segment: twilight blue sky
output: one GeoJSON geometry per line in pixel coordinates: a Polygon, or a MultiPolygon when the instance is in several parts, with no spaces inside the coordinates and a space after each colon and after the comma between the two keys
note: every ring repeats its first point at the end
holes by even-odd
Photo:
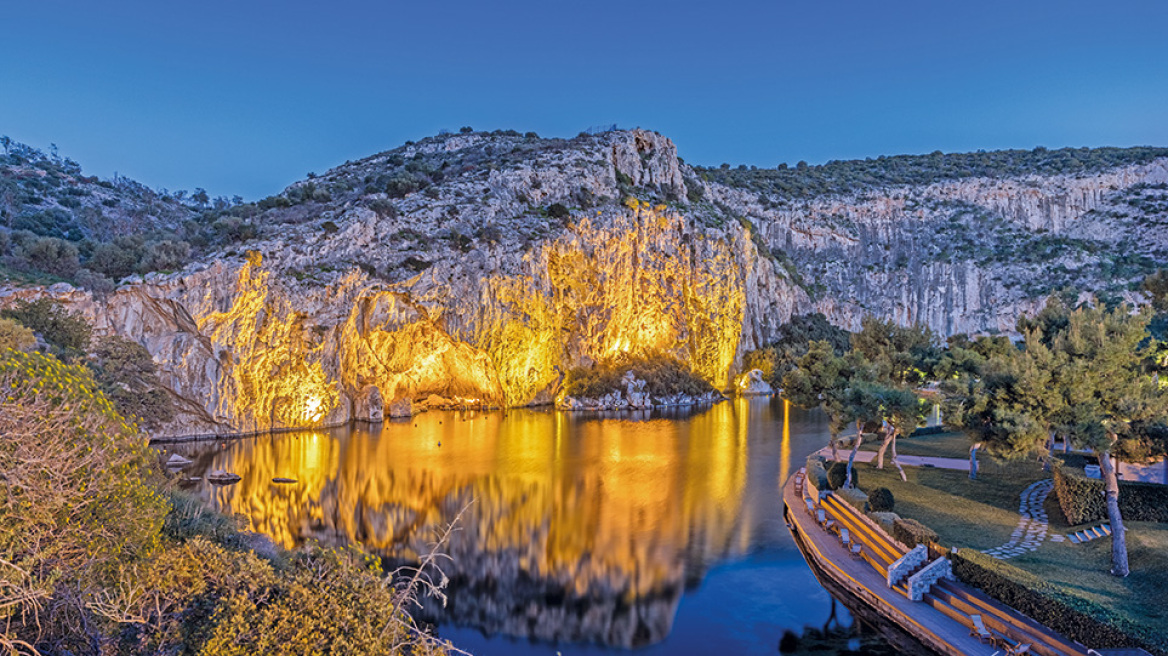
{"type": "Polygon", "coordinates": [[[205,188],[213,195],[265,196],[306,175],[443,130],[509,128],[563,137],[602,123],[653,128],[674,139],[682,156],[691,163],[773,165],[892,154],[1043,146],[1168,145],[1168,1],[951,1],[845,0],[509,2],[436,0],[411,2],[191,0],[28,0],[0,6],[0,133],[44,149],[52,142],[91,173],[128,175],[156,188],[205,188]]]}

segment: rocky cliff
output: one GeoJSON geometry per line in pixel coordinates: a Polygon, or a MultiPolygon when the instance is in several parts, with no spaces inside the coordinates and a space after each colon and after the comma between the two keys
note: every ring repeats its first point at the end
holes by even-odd
{"type": "Polygon", "coordinates": [[[172,273],[129,277],[102,301],[70,287],[7,289],[0,302],[47,292],[86,314],[100,330],[122,334],[147,346],[182,411],[165,435],[236,433],[318,425],[409,413],[422,401],[463,405],[520,405],[553,401],[566,370],[627,356],[678,358],[718,388],[728,388],[745,352],[767,343],[791,314],[821,311],[848,328],[869,312],[906,322],[921,321],[944,333],[1011,329],[1017,312],[1034,309],[1055,283],[1118,294],[1164,256],[1168,166],[1163,158],[1085,175],[966,179],[792,200],[718,183],[680,161],[671,140],[637,129],[557,141],[512,133],[443,135],[348,164],[291,186],[255,219],[261,236],[172,273]]]}

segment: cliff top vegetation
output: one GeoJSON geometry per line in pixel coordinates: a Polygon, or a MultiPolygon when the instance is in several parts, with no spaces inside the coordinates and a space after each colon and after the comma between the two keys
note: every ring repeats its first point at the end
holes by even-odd
{"type": "Polygon", "coordinates": [[[784,163],[773,169],[740,166],[733,168],[727,163],[717,167],[694,167],[705,180],[778,197],[793,198],[811,198],[825,195],[854,193],[872,188],[926,185],[944,181],[979,177],[999,179],[1038,176],[1089,174],[1125,166],[1141,164],[1168,156],[1168,148],[1156,147],[1118,148],[1114,147],[1050,149],[1039,147],[1032,150],[979,151],[971,153],[944,153],[938,151],[925,155],[883,156],[861,160],[834,160],[818,166],[801,162],[792,168],[784,163]]]}

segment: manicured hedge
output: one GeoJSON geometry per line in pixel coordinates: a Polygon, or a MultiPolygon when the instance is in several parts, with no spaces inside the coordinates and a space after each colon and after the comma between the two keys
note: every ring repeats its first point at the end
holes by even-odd
{"type": "Polygon", "coordinates": [[[854,507],[862,513],[866,511],[866,507],[868,495],[858,488],[842,488],[834,491],[836,496],[842,499],[854,507]]]}
{"type": "Polygon", "coordinates": [[[893,522],[892,536],[896,539],[910,548],[919,544],[925,544],[938,541],[938,535],[931,529],[915,520],[901,517],[893,522]]]}
{"type": "MultiPolygon", "coordinates": [[[[1061,509],[1068,523],[1072,526],[1105,519],[1107,515],[1104,497],[1104,484],[1102,480],[1086,477],[1082,470],[1062,463],[1054,468],[1055,492],[1061,509]]],[[[1123,519],[1134,521],[1148,521],[1168,523],[1168,485],[1151,483],[1120,481],[1119,504],[1123,519]]]]}
{"type": "Polygon", "coordinates": [[[894,525],[897,520],[900,519],[899,515],[894,512],[870,512],[868,516],[879,524],[884,530],[890,534],[892,534],[894,525]]]}
{"type": "Polygon", "coordinates": [[[954,575],[961,581],[982,591],[988,595],[1062,634],[1092,648],[1140,647],[1162,656],[1168,653],[1168,635],[1157,635],[1145,627],[1137,625],[1110,609],[1082,598],[1070,595],[1037,576],[973,549],[967,548],[953,551],[950,556],[954,575]]]}
{"type": "Polygon", "coordinates": [[[828,489],[827,484],[827,474],[824,465],[824,460],[819,456],[813,455],[808,457],[806,465],[807,470],[806,475],[808,481],[815,485],[817,489],[822,491],[828,489]]]}
{"type": "Polygon", "coordinates": [[[894,510],[895,500],[892,492],[887,487],[879,487],[872,491],[868,496],[868,502],[870,510],[874,512],[889,512],[894,510]]]}

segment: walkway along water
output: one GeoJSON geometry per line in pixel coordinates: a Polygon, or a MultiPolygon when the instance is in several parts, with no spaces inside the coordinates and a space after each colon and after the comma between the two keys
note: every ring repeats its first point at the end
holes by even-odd
{"type": "Polygon", "coordinates": [[[942,558],[930,559],[922,546],[911,551],[892,538],[876,524],[850,505],[826,491],[821,493],[811,482],[804,480],[805,469],[786,481],[783,490],[785,519],[809,564],[937,653],[948,655],[992,656],[1001,653],[1007,645],[1029,646],[1028,652],[1048,656],[1089,656],[1088,648],[1056,633],[1025,616],[946,576],[948,563],[942,558]],[[980,615],[999,646],[983,643],[973,635],[971,615],[980,615]],[[941,579],[929,583],[931,571],[939,571],[941,579]],[[858,554],[852,545],[859,545],[858,554]]]}

